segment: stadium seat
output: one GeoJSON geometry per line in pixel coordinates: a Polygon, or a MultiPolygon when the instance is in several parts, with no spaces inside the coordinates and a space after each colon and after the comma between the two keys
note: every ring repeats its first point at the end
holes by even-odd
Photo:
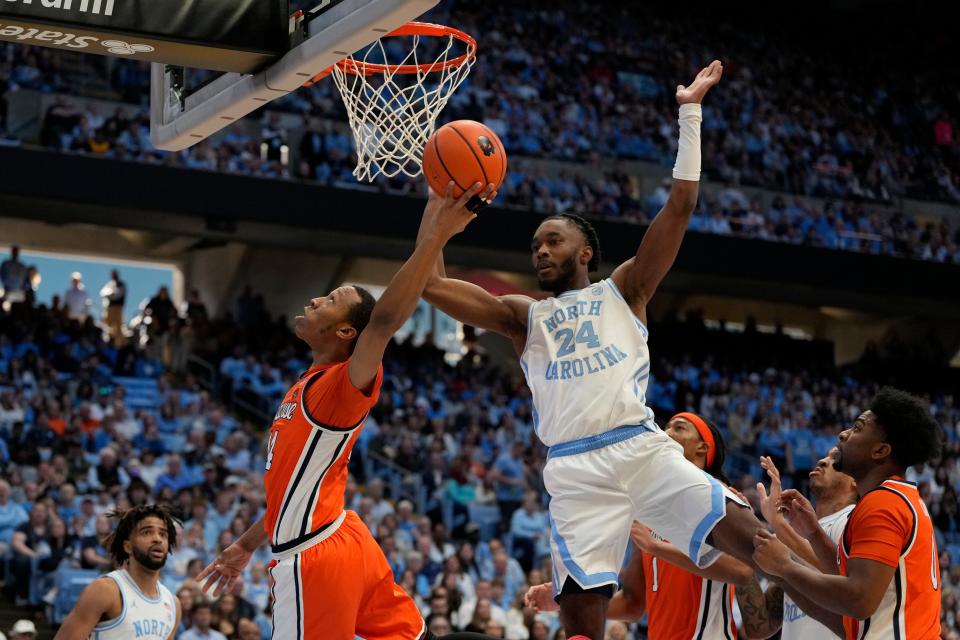
{"type": "Polygon", "coordinates": [[[101,575],[96,570],[82,570],[67,568],[61,568],[56,575],[56,582],[57,594],[53,606],[53,621],[57,624],[61,624],[79,598],[84,588],[101,575]]]}
{"type": "Polygon", "coordinates": [[[123,386],[126,391],[126,403],[129,408],[134,409],[156,409],[160,404],[162,399],[155,379],[149,378],[115,377],[113,380],[114,384],[123,386]]]}

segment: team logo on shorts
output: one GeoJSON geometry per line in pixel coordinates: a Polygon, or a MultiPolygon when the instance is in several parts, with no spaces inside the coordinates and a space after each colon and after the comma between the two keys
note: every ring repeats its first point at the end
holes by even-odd
{"type": "Polygon", "coordinates": [[[116,40],[106,40],[99,43],[103,46],[107,48],[108,52],[117,55],[132,55],[138,53],[147,53],[155,51],[154,46],[143,44],[131,44],[124,41],[116,40]]]}
{"type": "Polygon", "coordinates": [[[490,156],[496,154],[496,149],[491,140],[485,136],[480,136],[477,141],[479,147],[485,156],[490,156]]]}

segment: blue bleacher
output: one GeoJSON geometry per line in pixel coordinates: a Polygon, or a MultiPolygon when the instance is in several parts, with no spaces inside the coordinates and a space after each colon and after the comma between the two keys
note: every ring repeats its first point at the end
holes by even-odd
{"type": "Polygon", "coordinates": [[[61,624],[79,599],[84,588],[102,574],[94,570],[83,570],[68,568],[60,568],[56,575],[57,594],[53,604],[53,620],[55,624],[61,624]]]}
{"type": "Polygon", "coordinates": [[[113,377],[114,385],[123,386],[126,392],[126,405],[132,409],[149,409],[156,410],[161,405],[162,399],[156,379],[150,378],[118,377],[113,377]]]}

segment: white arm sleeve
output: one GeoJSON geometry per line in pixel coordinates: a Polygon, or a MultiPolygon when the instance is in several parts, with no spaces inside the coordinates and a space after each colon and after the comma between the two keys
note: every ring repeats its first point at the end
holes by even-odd
{"type": "Polygon", "coordinates": [[[702,112],[701,105],[697,103],[690,103],[679,106],[679,142],[676,162],[673,172],[673,179],[693,181],[699,181],[701,172],[701,155],[700,128],[702,120],[702,112]]]}

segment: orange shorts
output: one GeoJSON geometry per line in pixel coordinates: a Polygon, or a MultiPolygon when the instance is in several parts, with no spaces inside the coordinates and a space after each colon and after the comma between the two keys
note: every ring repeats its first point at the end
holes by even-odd
{"type": "Polygon", "coordinates": [[[370,640],[418,640],[425,632],[425,623],[414,601],[396,584],[391,570],[381,550],[366,526],[354,512],[348,510],[340,527],[327,538],[302,552],[280,556],[271,563],[274,640],[353,640],[357,636],[370,640]]]}

